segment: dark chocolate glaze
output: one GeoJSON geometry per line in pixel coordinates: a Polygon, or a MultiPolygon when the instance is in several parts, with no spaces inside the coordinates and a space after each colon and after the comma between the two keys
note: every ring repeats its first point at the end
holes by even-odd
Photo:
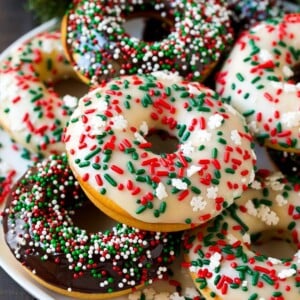
{"type": "Polygon", "coordinates": [[[75,1],[67,13],[64,44],[76,70],[92,84],[97,84],[117,76],[147,73],[165,70],[178,73],[189,80],[203,80],[219,60],[222,55],[229,50],[233,42],[233,30],[231,26],[229,12],[222,2],[210,3],[207,10],[206,3],[197,1],[170,1],[144,0],[137,3],[131,0],[110,2],[102,1],[96,1],[92,7],[87,0],[75,1]],[[133,38],[124,28],[125,21],[140,16],[149,18],[141,39],[133,38]]]}
{"type": "MultiPolygon", "coordinates": [[[[133,288],[137,285],[149,282],[156,279],[167,270],[167,266],[172,263],[179,251],[181,240],[181,233],[170,234],[142,231],[118,223],[114,228],[101,232],[90,233],[76,225],[74,220],[81,217],[80,212],[87,209],[96,209],[86,197],[79,186],[67,164],[66,155],[54,156],[31,168],[17,183],[7,199],[6,209],[3,213],[3,227],[7,244],[12,252],[20,263],[31,271],[38,277],[47,283],[66,290],[87,293],[108,293],[133,288]],[[57,204],[52,203],[52,199],[57,199],[57,204]],[[94,249],[99,245],[98,250],[94,249]]],[[[99,212],[99,228],[106,216],[99,212]]],[[[84,213],[85,217],[90,214],[84,213]]]]}

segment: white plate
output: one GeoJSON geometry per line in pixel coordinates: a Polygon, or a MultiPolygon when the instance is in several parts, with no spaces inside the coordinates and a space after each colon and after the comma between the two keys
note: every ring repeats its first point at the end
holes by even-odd
{"type": "MultiPolygon", "coordinates": [[[[14,280],[34,297],[38,299],[49,300],[66,300],[71,298],[55,293],[45,288],[29,277],[27,273],[11,253],[5,242],[2,227],[2,223],[0,223],[0,265],[14,280]]],[[[8,135],[0,127],[0,177],[6,177],[10,172],[14,172],[13,181],[16,181],[25,171],[32,162],[24,157],[24,149],[11,141],[8,135]]],[[[179,258],[176,262],[173,268],[174,274],[174,280],[180,282],[184,296],[190,296],[197,294],[188,272],[180,266],[182,260],[179,258]]],[[[4,59],[17,47],[23,42],[39,33],[53,28],[58,25],[57,20],[52,20],[29,32],[15,42],[0,55],[0,62],[4,59]]],[[[160,294],[159,299],[169,299],[168,294],[175,292],[175,287],[167,282],[159,282],[150,287],[160,294]]],[[[264,149],[257,146],[256,151],[258,158],[258,166],[273,169],[274,167],[266,154],[264,149]]],[[[119,299],[119,300],[128,299],[128,295],[119,299]]],[[[3,203],[0,203],[0,212],[3,208],[3,203]]],[[[139,297],[134,297],[130,295],[131,299],[139,299],[139,297]]]]}
{"type": "MultiPolygon", "coordinates": [[[[3,232],[2,223],[0,223],[0,265],[14,280],[34,297],[38,299],[49,300],[66,300],[71,298],[60,295],[45,288],[29,277],[27,273],[11,253],[5,241],[3,232]]],[[[30,159],[26,158],[26,152],[22,147],[13,142],[7,134],[0,127],[0,177],[6,177],[14,172],[12,178],[14,182],[21,176],[32,163],[33,158],[30,159]]],[[[170,279],[180,282],[184,296],[189,296],[198,295],[187,271],[180,266],[182,260],[179,257],[173,268],[174,276],[170,279]]],[[[0,55],[0,62],[10,55],[10,53],[23,42],[39,33],[49,30],[58,25],[57,20],[52,20],[29,32],[16,41],[0,55]]],[[[150,286],[156,292],[160,294],[159,299],[169,299],[170,293],[175,293],[175,287],[170,282],[162,281],[150,286]]],[[[2,198],[0,194],[0,211],[3,210],[4,204],[1,200],[2,198]]],[[[129,295],[119,298],[118,300],[128,299],[129,295]]],[[[133,298],[134,294],[130,294],[130,299],[139,299],[139,297],[133,298]]]]}

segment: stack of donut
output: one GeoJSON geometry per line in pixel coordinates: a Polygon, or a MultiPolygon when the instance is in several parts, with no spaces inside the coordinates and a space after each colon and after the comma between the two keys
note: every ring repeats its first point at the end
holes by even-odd
{"type": "MultiPolygon", "coordinates": [[[[300,42],[296,31],[300,24],[300,14],[283,12],[277,1],[245,1],[251,17],[246,20],[243,10],[232,1],[125,1],[73,1],[57,29],[41,33],[26,41],[0,64],[0,124],[10,137],[33,154],[36,160],[21,177],[5,189],[6,204],[2,216],[5,239],[9,249],[36,281],[57,293],[80,299],[101,299],[122,297],[161,279],[169,278],[169,269],[182,251],[184,255],[181,265],[190,272],[196,288],[205,299],[262,299],[283,300],[296,299],[299,294],[300,259],[299,232],[299,183],[293,174],[275,166],[287,174],[257,169],[255,142],[269,151],[300,153],[299,87],[296,68],[300,61],[300,42]],[[278,239],[287,241],[291,249],[290,257],[271,257],[254,249],[254,244],[272,242],[278,239]],[[73,95],[60,96],[55,85],[67,78],[75,78],[78,85],[85,85],[79,100],[73,95]],[[145,18],[149,21],[140,39],[126,32],[125,22],[135,18],[145,18]],[[89,232],[82,223],[115,223],[109,230],[89,232]],[[85,208],[101,214],[92,220],[82,220],[85,208]],[[234,31],[232,23],[240,25],[239,31],[234,31]],[[151,29],[149,24],[159,24],[160,28],[151,29]],[[151,38],[152,29],[158,36],[151,38]],[[263,4],[268,9],[261,13],[263,4]]],[[[189,299],[178,290],[170,299],[189,299]]],[[[192,299],[201,299],[199,294],[192,299]]]]}

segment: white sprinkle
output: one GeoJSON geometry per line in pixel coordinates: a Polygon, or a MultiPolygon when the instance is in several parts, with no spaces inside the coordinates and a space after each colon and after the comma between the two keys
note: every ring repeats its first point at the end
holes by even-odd
{"type": "Polygon", "coordinates": [[[202,196],[195,196],[191,199],[190,203],[192,207],[192,210],[195,211],[200,211],[204,209],[207,205],[207,201],[204,200],[202,196]]]}
{"type": "Polygon", "coordinates": [[[96,135],[102,135],[105,130],[106,125],[106,121],[102,120],[99,116],[93,116],[90,121],[91,127],[91,134],[96,135]]]}
{"type": "Polygon", "coordinates": [[[278,224],[279,220],[279,218],[275,212],[273,211],[271,211],[270,207],[269,207],[265,205],[261,205],[257,210],[258,212],[257,217],[261,219],[263,222],[270,226],[270,225],[274,225],[278,224]]]}
{"type": "Polygon", "coordinates": [[[222,258],[221,254],[217,252],[215,252],[215,253],[211,255],[210,260],[210,264],[209,266],[211,270],[213,270],[218,267],[219,267],[220,263],[220,262],[222,258]]]}
{"type": "Polygon", "coordinates": [[[219,187],[210,186],[212,187],[207,188],[207,192],[206,194],[207,198],[211,199],[215,199],[217,198],[218,188],[219,187]]]}
{"type": "Polygon", "coordinates": [[[214,129],[219,127],[221,126],[224,119],[224,117],[222,115],[218,114],[214,114],[214,115],[209,117],[208,122],[208,126],[210,129],[214,129]]]}
{"type": "Polygon", "coordinates": [[[116,115],[111,118],[112,124],[113,122],[112,128],[116,130],[123,130],[127,128],[128,122],[124,117],[123,115],[116,115]]]}
{"type": "Polygon", "coordinates": [[[78,102],[78,98],[70,95],[65,95],[63,98],[63,100],[64,104],[68,107],[73,108],[77,107],[78,102]]]}
{"type": "Polygon", "coordinates": [[[163,200],[162,199],[167,197],[168,196],[168,192],[167,194],[166,189],[163,183],[159,182],[159,183],[156,189],[156,195],[159,200],[163,200]]]}
{"type": "Polygon", "coordinates": [[[179,190],[186,190],[187,188],[187,183],[183,182],[182,180],[177,178],[173,178],[171,182],[173,184],[171,185],[175,187],[179,190]]]}
{"type": "Polygon", "coordinates": [[[206,130],[199,130],[196,135],[195,141],[197,145],[200,141],[201,143],[208,142],[212,139],[211,138],[212,134],[210,133],[206,130]]]}
{"type": "Polygon", "coordinates": [[[184,156],[191,156],[191,155],[195,150],[195,148],[193,147],[191,142],[190,141],[186,143],[180,145],[180,149],[182,152],[184,156]]]}
{"type": "Polygon", "coordinates": [[[278,277],[281,279],[286,279],[284,278],[290,277],[296,274],[296,270],[292,268],[288,269],[281,270],[278,274],[278,277]]]}

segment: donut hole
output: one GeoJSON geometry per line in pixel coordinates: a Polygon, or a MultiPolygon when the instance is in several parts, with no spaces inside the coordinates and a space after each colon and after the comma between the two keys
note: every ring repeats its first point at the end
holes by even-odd
{"type": "Polygon", "coordinates": [[[291,259],[297,250],[297,248],[293,240],[291,235],[289,231],[283,230],[267,230],[262,232],[256,233],[251,235],[251,250],[259,255],[263,255],[267,257],[271,257],[279,259],[291,259]]]}
{"type": "Polygon", "coordinates": [[[296,84],[300,82],[300,63],[298,63],[296,64],[290,68],[292,75],[290,75],[287,79],[287,81],[293,84],[296,84]]]}
{"type": "Polygon", "coordinates": [[[86,94],[87,93],[89,89],[88,85],[84,83],[78,79],[73,77],[66,77],[68,78],[63,78],[59,80],[52,83],[45,83],[48,89],[52,91],[57,94],[60,98],[62,98],[67,95],[68,95],[79,98],[86,94]]]}
{"type": "Polygon", "coordinates": [[[159,41],[161,41],[167,37],[171,32],[173,27],[174,21],[171,17],[163,17],[157,12],[140,12],[136,11],[138,12],[134,12],[127,17],[125,22],[123,25],[126,33],[130,36],[149,43],[159,41]]]}
{"type": "Polygon", "coordinates": [[[153,130],[149,130],[149,132],[145,138],[146,138],[147,142],[151,143],[151,146],[147,149],[151,152],[160,155],[162,154],[173,153],[178,150],[179,141],[176,137],[171,135],[170,133],[165,130],[161,129],[151,129],[153,130]]]}
{"type": "Polygon", "coordinates": [[[116,221],[112,219],[107,216],[102,212],[90,201],[86,201],[81,207],[75,210],[74,209],[74,214],[72,215],[72,219],[74,226],[78,226],[77,227],[85,230],[89,233],[103,232],[104,231],[109,230],[116,225],[116,221]]]}

